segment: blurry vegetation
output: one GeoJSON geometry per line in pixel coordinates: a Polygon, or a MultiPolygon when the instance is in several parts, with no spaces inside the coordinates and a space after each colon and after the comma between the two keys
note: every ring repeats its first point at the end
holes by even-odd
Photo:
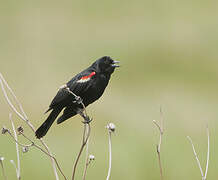
{"type": "MultiPolygon", "coordinates": [[[[165,117],[165,134],[161,151],[165,179],[171,180],[178,179],[201,179],[189,142],[185,136],[190,135],[200,150],[199,157],[202,163],[206,162],[205,153],[207,149],[205,133],[205,126],[208,121],[211,134],[211,159],[208,174],[208,179],[215,179],[217,175],[217,165],[218,159],[216,155],[218,144],[215,138],[218,134],[218,105],[217,101],[218,83],[218,35],[218,1],[208,0],[192,1],[160,1],[143,0],[129,1],[96,1],[46,1],[8,0],[1,3],[0,10],[0,70],[12,88],[23,105],[26,112],[34,125],[39,126],[46,117],[43,113],[47,108],[57,89],[74,75],[89,65],[96,59],[104,55],[108,55],[121,62],[122,67],[114,73],[110,83],[103,97],[96,103],[88,107],[88,112],[93,119],[89,151],[95,155],[96,160],[89,169],[86,179],[104,179],[107,173],[108,160],[107,141],[105,134],[105,127],[108,122],[114,122],[119,129],[113,139],[113,162],[111,179],[159,179],[159,169],[155,149],[155,145],[158,139],[158,134],[152,122],[153,119],[159,119],[159,106],[163,106],[165,117]]],[[[83,126],[81,122],[82,118],[78,116],[58,126],[54,124],[51,130],[45,138],[45,140],[61,164],[66,174],[71,174],[72,166],[79,148],[83,126]]],[[[48,158],[35,149],[21,156],[21,175],[27,179],[53,179],[53,174],[48,158]]],[[[5,156],[4,167],[9,179],[14,179],[16,175],[9,159],[16,159],[15,145],[4,136],[0,136],[0,156],[5,156]]],[[[8,118],[9,108],[0,92],[0,125],[10,126],[8,118]]],[[[15,127],[24,124],[14,117],[15,127]]],[[[80,163],[78,169],[83,167],[83,163],[80,163]]],[[[78,177],[82,175],[82,171],[77,173],[78,177]]]]}

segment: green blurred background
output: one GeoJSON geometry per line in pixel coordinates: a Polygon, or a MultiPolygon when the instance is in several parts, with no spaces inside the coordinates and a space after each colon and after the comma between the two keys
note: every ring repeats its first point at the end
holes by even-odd
{"type": "MultiPolygon", "coordinates": [[[[159,136],[158,132],[151,120],[160,120],[159,107],[163,107],[165,123],[165,132],[162,147],[162,156],[164,177],[168,180],[183,179],[200,179],[200,172],[195,161],[191,146],[186,137],[188,135],[192,137],[203,166],[205,168],[207,145],[206,124],[209,124],[211,139],[211,149],[208,179],[218,179],[217,165],[218,159],[217,153],[218,144],[216,140],[218,120],[218,104],[217,100],[218,82],[218,1],[212,0],[206,1],[202,0],[164,1],[159,0],[109,1],[58,1],[2,0],[0,8],[0,70],[20,100],[30,120],[37,128],[48,116],[43,114],[59,87],[77,73],[88,66],[99,57],[106,55],[120,61],[122,66],[113,75],[110,83],[102,98],[94,104],[88,107],[88,112],[93,119],[90,146],[90,153],[95,155],[96,159],[93,164],[89,167],[87,179],[106,179],[108,164],[108,135],[105,127],[107,123],[112,122],[117,126],[116,132],[112,140],[112,148],[113,154],[111,179],[149,179],[156,180],[160,179],[156,148],[159,136]]],[[[77,116],[59,126],[55,124],[44,139],[59,161],[67,176],[71,177],[73,163],[79,150],[83,128],[81,117],[77,116]]],[[[48,157],[35,149],[31,149],[28,153],[21,153],[21,174],[24,179],[54,179],[52,168],[48,157]]],[[[4,162],[8,179],[16,179],[15,172],[9,160],[16,159],[15,145],[8,136],[0,136],[0,155],[6,157],[4,162]]],[[[9,108],[1,92],[0,95],[0,126],[4,125],[11,128],[8,118],[9,108]]],[[[32,132],[13,114],[16,125],[24,125],[26,134],[33,138],[32,132]]],[[[84,155],[77,172],[77,179],[81,179],[84,160],[84,155]]]]}

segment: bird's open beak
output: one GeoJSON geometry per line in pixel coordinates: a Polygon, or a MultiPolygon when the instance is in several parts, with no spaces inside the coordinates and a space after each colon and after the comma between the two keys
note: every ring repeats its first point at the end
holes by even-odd
{"type": "Polygon", "coordinates": [[[110,65],[113,67],[120,67],[120,65],[117,65],[121,62],[117,61],[114,60],[112,64],[110,65]]]}

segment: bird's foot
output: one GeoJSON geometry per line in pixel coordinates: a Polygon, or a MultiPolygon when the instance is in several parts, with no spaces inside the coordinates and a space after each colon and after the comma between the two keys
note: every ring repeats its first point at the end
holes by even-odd
{"type": "Polygon", "coordinates": [[[82,98],[79,96],[75,96],[75,101],[73,101],[73,103],[82,104],[83,102],[82,98]]]}
{"type": "Polygon", "coordinates": [[[93,119],[88,116],[84,116],[83,119],[84,117],[84,121],[82,121],[82,123],[87,124],[89,124],[92,120],[93,119]]]}

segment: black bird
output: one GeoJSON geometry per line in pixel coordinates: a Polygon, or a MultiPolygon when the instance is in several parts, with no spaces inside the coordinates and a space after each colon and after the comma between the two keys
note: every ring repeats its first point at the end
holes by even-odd
{"type": "Polygon", "coordinates": [[[47,132],[61,111],[64,109],[63,114],[57,119],[57,125],[72,117],[79,113],[83,109],[82,104],[80,104],[76,101],[75,96],[65,89],[69,88],[70,91],[81,98],[84,105],[87,106],[95,101],[101,97],[105,89],[109,82],[111,75],[114,71],[116,67],[120,67],[118,66],[119,61],[113,61],[109,56],[105,56],[95,61],[90,67],[89,67],[72,78],[68,83],[58,90],[58,91],[51,103],[48,110],[46,112],[52,110],[45,122],[38,128],[35,134],[37,138],[41,138],[46,135],[47,132]]]}

